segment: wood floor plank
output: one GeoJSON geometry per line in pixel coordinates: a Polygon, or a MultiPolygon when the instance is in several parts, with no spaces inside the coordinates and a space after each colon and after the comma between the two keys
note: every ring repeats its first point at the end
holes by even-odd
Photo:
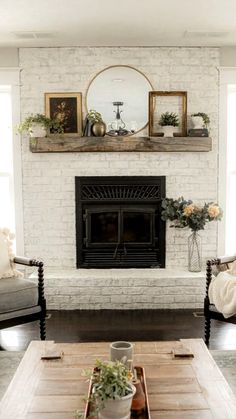
{"type": "MultiPolygon", "coordinates": [[[[135,342],[156,341],[174,342],[179,340],[180,336],[183,338],[196,338],[203,337],[204,333],[204,320],[203,316],[193,316],[193,309],[177,310],[166,310],[152,309],[150,310],[55,310],[48,311],[50,318],[47,319],[47,338],[60,342],[66,340],[68,342],[101,342],[123,340],[127,340],[135,342]]],[[[38,340],[38,323],[36,322],[14,327],[4,331],[1,336],[1,346],[6,350],[22,351],[26,350],[31,340],[38,340]],[[17,338],[12,341],[11,337],[12,331],[17,338]]],[[[225,322],[212,321],[210,348],[219,350],[228,349],[236,349],[235,330],[236,326],[225,322]]],[[[200,310],[195,310],[199,313],[200,310]]]]}

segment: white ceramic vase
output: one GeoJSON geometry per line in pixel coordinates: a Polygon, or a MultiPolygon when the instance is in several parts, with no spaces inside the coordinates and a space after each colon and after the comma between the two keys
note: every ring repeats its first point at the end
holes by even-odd
{"type": "Polygon", "coordinates": [[[194,129],[200,129],[204,128],[204,124],[203,120],[201,116],[193,116],[191,117],[193,126],[194,129]]]}
{"type": "Polygon", "coordinates": [[[163,126],[162,129],[163,134],[164,132],[164,137],[173,137],[173,135],[175,131],[175,127],[170,125],[168,126],[163,126]]]}
{"type": "Polygon", "coordinates": [[[132,400],[134,395],[136,391],[135,385],[131,385],[132,389],[132,393],[120,399],[116,399],[114,400],[110,399],[105,402],[105,408],[100,411],[98,415],[99,419],[130,419],[132,400]]]}
{"type": "Polygon", "coordinates": [[[41,138],[46,137],[47,133],[47,130],[44,125],[36,123],[33,123],[29,131],[30,137],[39,137],[41,138]]]}
{"type": "Polygon", "coordinates": [[[112,342],[110,345],[110,360],[114,362],[118,360],[118,361],[123,362],[126,366],[126,367],[130,368],[133,358],[133,349],[134,345],[130,342],[124,341],[115,341],[117,342],[112,342]]]}

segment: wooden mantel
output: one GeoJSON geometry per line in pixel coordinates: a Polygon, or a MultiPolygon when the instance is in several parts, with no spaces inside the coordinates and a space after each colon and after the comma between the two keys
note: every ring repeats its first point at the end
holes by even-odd
{"type": "Polygon", "coordinates": [[[112,137],[108,136],[102,137],[82,137],[55,135],[43,138],[34,138],[30,140],[30,150],[35,153],[58,152],[139,152],[207,152],[212,150],[212,139],[208,137],[136,137],[132,136],[128,137],[112,137]]]}

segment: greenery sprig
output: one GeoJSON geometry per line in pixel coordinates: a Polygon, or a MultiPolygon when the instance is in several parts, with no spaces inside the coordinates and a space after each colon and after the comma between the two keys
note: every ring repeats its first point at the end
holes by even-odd
{"type": "Polygon", "coordinates": [[[172,112],[164,112],[166,113],[162,113],[160,117],[159,122],[158,122],[160,126],[172,126],[177,127],[179,124],[179,119],[177,114],[172,112]]]}
{"type": "Polygon", "coordinates": [[[32,125],[36,123],[40,124],[53,133],[63,133],[64,131],[63,124],[55,119],[51,119],[47,117],[43,114],[38,113],[36,114],[31,114],[26,117],[17,127],[17,131],[20,133],[27,132],[31,132],[32,126],[32,125]]]}
{"type": "Polygon", "coordinates": [[[87,119],[91,122],[93,123],[98,122],[103,122],[103,121],[101,113],[98,112],[94,110],[89,110],[88,114],[87,115],[87,119]]]}

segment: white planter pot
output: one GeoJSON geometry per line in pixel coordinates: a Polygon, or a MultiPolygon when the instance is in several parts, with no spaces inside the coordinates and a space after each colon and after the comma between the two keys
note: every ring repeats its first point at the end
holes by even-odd
{"type": "Polygon", "coordinates": [[[41,138],[46,137],[47,133],[47,131],[44,125],[35,123],[33,123],[29,131],[30,137],[39,137],[41,138]]]}
{"type": "Polygon", "coordinates": [[[176,132],[176,127],[172,126],[163,126],[162,128],[162,132],[164,132],[164,137],[173,137],[174,132],[176,132]]]}
{"type": "Polygon", "coordinates": [[[203,120],[201,116],[192,116],[191,118],[194,130],[195,129],[200,129],[204,128],[204,124],[203,120]]]}
{"type": "Polygon", "coordinates": [[[120,399],[110,400],[112,399],[110,399],[106,401],[104,409],[101,410],[98,415],[99,419],[130,419],[132,400],[136,390],[135,386],[132,385],[132,389],[134,391],[130,394],[120,399]]]}

